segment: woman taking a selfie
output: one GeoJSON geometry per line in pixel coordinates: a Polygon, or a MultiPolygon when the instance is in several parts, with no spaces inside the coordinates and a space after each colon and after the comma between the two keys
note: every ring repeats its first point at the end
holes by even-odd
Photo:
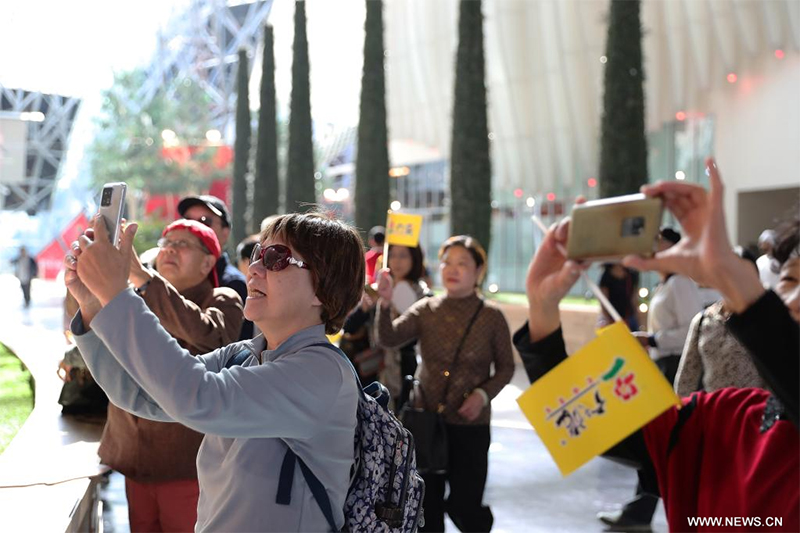
{"type": "Polygon", "coordinates": [[[179,422],[206,435],[198,453],[197,466],[200,491],[196,531],[320,531],[330,529],[321,509],[311,494],[299,468],[295,470],[290,505],[277,504],[274,497],[287,447],[306,463],[327,490],[337,526],[344,522],[343,509],[354,457],[353,443],[359,390],[348,362],[319,343],[327,343],[325,334],[339,331],[347,311],[359,302],[364,280],[363,248],[358,233],[350,226],[317,213],[281,215],[262,233],[260,244],[255,247],[249,269],[245,316],[256,323],[265,336],[233,344],[194,358],[171,338],[128,284],[135,224],[127,227],[118,250],[110,244],[103,220],[95,216],[92,231],[81,237],[65,260],[67,270],[65,282],[82,309],[72,322],[72,331],[90,370],[115,404],[139,416],[155,420],[179,422]],[[243,352],[248,356],[241,365],[225,368],[230,360],[243,352]]]}
{"type": "Polygon", "coordinates": [[[393,321],[391,308],[394,295],[393,279],[388,270],[381,271],[378,283],[379,304],[376,316],[379,344],[391,348],[418,338],[422,362],[418,373],[421,396],[413,399],[428,411],[440,413],[444,418],[448,443],[448,465],[446,474],[430,473],[423,475],[426,485],[424,531],[444,531],[444,511],[462,531],[489,531],[494,520],[489,507],[482,504],[488,466],[489,428],[491,413],[490,402],[510,380],[514,371],[509,328],[501,311],[481,298],[478,289],[486,271],[486,254],[478,242],[470,236],[456,236],[446,240],[439,251],[440,267],[445,294],[418,301],[393,321]],[[450,493],[445,506],[445,482],[449,483],[450,493]]]}

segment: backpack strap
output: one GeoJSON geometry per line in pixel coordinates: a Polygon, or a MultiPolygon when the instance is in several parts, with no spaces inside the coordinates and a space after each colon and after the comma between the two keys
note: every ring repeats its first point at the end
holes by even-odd
{"type": "MultiPolygon", "coordinates": [[[[293,482],[295,463],[299,463],[304,478],[328,523],[332,531],[337,531],[334,520],[330,500],[323,485],[301,458],[297,456],[284,440],[287,447],[279,475],[279,483],[275,502],[280,505],[290,505],[293,482]]],[[[328,342],[324,342],[311,345],[324,347],[339,353],[351,369],[358,385],[358,389],[361,395],[365,394],[363,390],[355,368],[345,354],[337,347],[328,342]]]]}
{"type": "Polygon", "coordinates": [[[247,358],[251,355],[247,349],[243,349],[232,356],[225,364],[224,368],[229,369],[234,366],[238,366],[242,365],[247,358]]]}
{"type": "Polygon", "coordinates": [[[334,345],[329,342],[322,342],[309,345],[312,346],[317,346],[326,348],[336,352],[341,356],[348,366],[352,371],[357,384],[358,391],[363,398],[364,395],[363,388],[360,379],[356,370],[354,366],[350,360],[344,352],[338,347],[334,345]]]}

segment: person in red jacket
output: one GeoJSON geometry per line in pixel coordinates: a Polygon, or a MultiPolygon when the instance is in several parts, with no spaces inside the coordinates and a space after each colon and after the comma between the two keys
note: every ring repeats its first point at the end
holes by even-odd
{"type": "Polygon", "coordinates": [[[376,280],[377,272],[382,266],[380,263],[382,259],[385,240],[385,228],[382,226],[375,226],[369,231],[368,238],[368,243],[370,248],[365,254],[366,276],[367,283],[374,283],[376,280]]]}
{"type": "MultiPolygon", "coordinates": [[[[726,325],[751,354],[754,363],[772,391],[726,388],[711,393],[699,392],[683,399],[681,409],[672,407],[603,455],[637,466],[654,468],[671,531],[800,531],[800,439],[798,435],[800,352],[800,254],[798,250],[799,225],[787,232],[778,295],[763,288],[751,265],[733,253],[725,227],[722,184],[714,160],[706,161],[711,184],[710,194],[699,186],[675,182],[642,187],[645,194],[662,197],[683,228],[686,237],[679,244],[649,259],[628,256],[623,264],[642,270],[670,270],[690,277],[699,283],[719,289],[733,315],[726,325]]],[[[526,282],[529,305],[529,322],[515,334],[514,340],[531,381],[535,381],[566,358],[566,352],[560,326],[558,304],[579,277],[582,266],[567,260],[559,250],[567,240],[568,219],[549,232],[532,260],[526,282]]]]}

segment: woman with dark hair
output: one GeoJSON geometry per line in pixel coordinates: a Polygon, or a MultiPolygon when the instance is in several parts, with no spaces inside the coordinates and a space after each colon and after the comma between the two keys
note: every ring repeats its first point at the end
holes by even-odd
{"type": "MultiPolygon", "coordinates": [[[[424,274],[424,260],[421,246],[411,247],[390,244],[388,254],[388,266],[394,285],[394,289],[391,302],[391,311],[392,319],[397,318],[421,298],[432,295],[427,285],[422,279],[424,274]]],[[[399,412],[408,399],[411,389],[406,383],[405,376],[414,376],[417,369],[416,339],[396,348],[385,348],[384,366],[379,376],[380,380],[389,390],[393,398],[395,411],[399,412]]],[[[377,331],[373,331],[374,338],[377,338],[377,331]]]]}
{"type": "MultiPolygon", "coordinates": [[[[638,272],[629,269],[618,263],[605,263],[603,267],[603,271],[599,283],[599,288],[608,299],[614,308],[628,325],[631,331],[639,330],[638,311],[636,304],[639,276],[638,272]]],[[[601,310],[597,325],[597,329],[613,324],[613,319],[609,314],[606,309],[601,306],[601,310]]]]}
{"type": "Polygon", "coordinates": [[[281,466],[291,449],[325,487],[337,529],[345,522],[343,510],[355,457],[353,448],[359,390],[349,363],[326,346],[326,333],[336,333],[362,294],[365,273],[363,246],[358,232],[344,223],[318,213],[280,215],[261,233],[261,242],[254,248],[248,274],[248,293],[244,313],[264,333],[254,339],[237,342],[195,358],[178,345],[128,285],[135,223],[125,229],[119,249],[111,244],[102,218],[94,217],[92,230],[81,236],[66,259],[66,285],[81,305],[71,327],[88,367],[114,404],[141,417],[167,422],[179,422],[205,435],[196,460],[200,492],[195,531],[323,531],[331,528],[299,469],[295,470],[291,502],[287,505],[276,502],[281,466]],[[240,365],[228,367],[232,359],[243,354],[247,356],[240,365]]]}
{"type": "Polygon", "coordinates": [[[479,288],[486,271],[486,254],[478,242],[470,236],[455,236],[444,242],[439,251],[440,269],[446,294],[419,300],[394,320],[391,309],[395,291],[393,278],[388,270],[381,270],[378,281],[378,296],[377,327],[379,344],[388,347],[400,346],[413,339],[419,339],[421,366],[418,371],[419,387],[422,394],[414,399],[425,410],[441,413],[445,422],[448,446],[448,465],[446,473],[423,473],[426,489],[424,502],[425,520],[423,531],[444,531],[444,511],[462,531],[490,531],[494,518],[488,506],[482,503],[488,467],[488,450],[490,442],[490,402],[510,380],[514,369],[508,324],[501,311],[481,298],[479,288]],[[444,497],[447,483],[450,489],[446,504],[444,497]]]}

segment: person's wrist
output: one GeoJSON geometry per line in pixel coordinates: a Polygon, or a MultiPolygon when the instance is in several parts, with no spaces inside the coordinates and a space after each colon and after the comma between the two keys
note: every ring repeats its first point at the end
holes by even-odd
{"type": "Polygon", "coordinates": [[[737,314],[743,312],[762,296],[765,290],[756,272],[747,260],[736,257],[732,260],[725,262],[725,266],[719,270],[717,288],[724,298],[726,307],[732,312],[737,314]]]}
{"type": "Polygon", "coordinates": [[[98,314],[102,307],[99,301],[95,299],[91,301],[82,303],[80,304],[80,308],[81,318],[85,329],[90,329],[90,325],[94,317],[98,314]]]}
{"type": "Polygon", "coordinates": [[[531,300],[529,306],[529,334],[532,342],[537,342],[548,336],[557,330],[560,326],[560,313],[558,304],[546,303],[539,303],[535,300],[531,300]]]}
{"type": "Polygon", "coordinates": [[[117,284],[110,286],[106,289],[105,288],[97,293],[97,297],[103,307],[104,306],[111,302],[116,296],[128,288],[127,282],[123,285],[117,285],[117,284]]]}
{"type": "Polygon", "coordinates": [[[79,306],[83,314],[90,313],[94,315],[102,309],[102,306],[98,299],[94,299],[84,303],[79,306]]]}
{"type": "Polygon", "coordinates": [[[138,289],[150,282],[152,280],[153,276],[152,272],[146,268],[142,267],[134,270],[132,268],[130,275],[130,280],[134,286],[134,287],[138,289]]]}

